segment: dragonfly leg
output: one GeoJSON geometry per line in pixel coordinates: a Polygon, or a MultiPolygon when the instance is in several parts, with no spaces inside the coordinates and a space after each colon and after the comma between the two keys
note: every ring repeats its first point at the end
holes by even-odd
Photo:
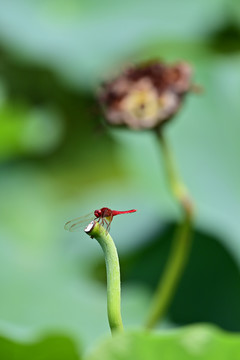
{"type": "Polygon", "coordinates": [[[102,217],[98,219],[100,225],[104,226],[102,227],[106,226],[105,231],[106,229],[106,233],[108,233],[110,228],[111,222],[113,217],[112,215],[109,221],[105,219],[107,218],[103,217],[102,217]]]}
{"type": "Polygon", "coordinates": [[[103,226],[105,223],[106,227],[106,232],[108,232],[108,223],[106,219],[104,217],[103,220],[103,226]]]}
{"type": "Polygon", "coordinates": [[[102,217],[98,219],[99,224],[103,226],[104,228],[105,221],[106,220],[102,217]]]}
{"type": "Polygon", "coordinates": [[[105,231],[106,229],[106,233],[108,233],[108,230],[109,224],[105,218],[103,218],[105,217],[101,218],[101,223],[100,223],[103,227],[106,226],[105,231]]]}
{"type": "Polygon", "coordinates": [[[111,223],[113,218],[113,215],[111,215],[111,217],[109,221],[108,222],[105,220],[107,224],[107,226],[106,231],[109,232],[111,223]]]}

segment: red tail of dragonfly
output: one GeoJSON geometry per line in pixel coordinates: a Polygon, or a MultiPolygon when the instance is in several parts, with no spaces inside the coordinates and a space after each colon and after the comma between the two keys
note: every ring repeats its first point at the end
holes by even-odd
{"type": "Polygon", "coordinates": [[[94,220],[98,221],[101,225],[106,226],[106,230],[108,231],[110,230],[110,226],[114,216],[122,214],[126,214],[135,212],[138,210],[132,209],[133,210],[122,211],[112,210],[106,207],[102,208],[84,216],[68,221],[64,226],[65,230],[72,231],[70,232],[81,230],[81,229],[86,227],[90,222],[94,220]]]}

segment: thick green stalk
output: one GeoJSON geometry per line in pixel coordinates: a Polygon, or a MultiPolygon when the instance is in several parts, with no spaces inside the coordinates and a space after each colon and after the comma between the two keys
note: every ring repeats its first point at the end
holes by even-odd
{"type": "Polygon", "coordinates": [[[88,235],[97,240],[101,247],[103,251],[105,259],[106,264],[107,276],[107,303],[108,319],[110,328],[112,333],[115,331],[123,331],[123,325],[121,315],[121,299],[120,276],[120,269],[118,256],[116,247],[112,238],[108,232],[97,222],[93,222],[84,230],[88,235]]]}
{"type": "Polygon", "coordinates": [[[185,187],[179,177],[175,167],[171,152],[165,139],[159,131],[158,136],[160,142],[164,161],[169,185],[173,195],[181,208],[183,213],[182,220],[176,232],[171,251],[166,267],[155,292],[146,323],[146,328],[153,328],[160,320],[168,309],[176,290],[187,260],[188,258],[189,252],[191,245],[191,231],[193,216],[193,207],[192,202],[185,187]]]}

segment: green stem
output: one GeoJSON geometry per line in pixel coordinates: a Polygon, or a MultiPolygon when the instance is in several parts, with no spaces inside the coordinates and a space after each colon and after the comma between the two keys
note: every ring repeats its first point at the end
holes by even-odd
{"type": "Polygon", "coordinates": [[[172,155],[165,138],[161,132],[157,132],[160,142],[168,180],[172,193],[182,210],[183,215],[182,220],[176,232],[171,251],[165,270],[161,279],[160,280],[155,293],[153,299],[146,323],[146,328],[153,328],[160,320],[164,315],[168,308],[171,302],[176,290],[188,258],[191,245],[191,232],[193,217],[193,205],[186,189],[179,177],[173,160],[172,155]]]}
{"type": "Polygon", "coordinates": [[[108,319],[110,328],[112,333],[115,331],[123,331],[123,325],[121,315],[121,299],[120,276],[120,269],[118,256],[116,247],[112,238],[108,232],[97,222],[93,222],[84,230],[88,235],[97,240],[101,247],[103,251],[105,259],[106,264],[107,278],[107,303],[108,319]]]}

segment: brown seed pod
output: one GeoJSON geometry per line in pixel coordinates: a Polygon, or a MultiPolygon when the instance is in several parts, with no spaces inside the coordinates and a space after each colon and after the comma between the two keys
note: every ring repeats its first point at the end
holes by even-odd
{"type": "Polygon", "coordinates": [[[134,129],[145,129],[158,127],[174,116],[178,110],[183,100],[184,95],[191,90],[192,86],[191,78],[192,72],[190,65],[185,62],[180,62],[171,66],[159,61],[154,61],[142,64],[127,69],[116,78],[108,82],[104,83],[99,91],[99,100],[103,108],[106,119],[109,124],[116,125],[125,125],[134,129]]]}

